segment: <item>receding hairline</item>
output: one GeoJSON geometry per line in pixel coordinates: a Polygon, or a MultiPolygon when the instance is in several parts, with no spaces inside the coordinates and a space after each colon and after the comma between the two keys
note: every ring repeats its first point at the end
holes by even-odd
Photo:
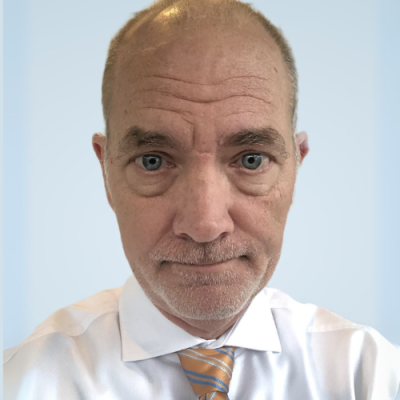
{"type": "Polygon", "coordinates": [[[134,36],[143,41],[148,40],[144,33],[157,17],[169,10],[174,9],[174,13],[165,16],[172,30],[187,29],[188,25],[183,25],[181,21],[195,23],[190,25],[192,31],[197,28],[193,25],[221,22],[218,26],[225,28],[233,19],[246,25],[250,21],[256,20],[278,47],[289,76],[291,91],[290,95],[292,127],[294,132],[296,123],[297,97],[297,73],[291,49],[280,30],[261,14],[249,5],[236,0],[162,0],[156,2],[150,7],[135,14],[120,30],[111,42],[103,78],[102,92],[103,96],[103,109],[106,126],[106,135],[109,136],[109,118],[112,102],[116,66],[118,58],[123,46],[134,36]],[[210,13],[218,9],[218,15],[210,13]]]}

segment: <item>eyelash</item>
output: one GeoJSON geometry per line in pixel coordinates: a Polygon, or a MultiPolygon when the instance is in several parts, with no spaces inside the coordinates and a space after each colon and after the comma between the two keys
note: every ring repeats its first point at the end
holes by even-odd
{"type": "MultiPolygon", "coordinates": [[[[275,160],[270,154],[262,152],[252,151],[247,150],[243,152],[237,157],[237,159],[235,163],[238,163],[244,156],[249,155],[254,155],[254,154],[262,156],[267,158],[269,162],[268,163],[275,161],[275,160]]],[[[253,170],[242,167],[248,173],[252,173],[263,172],[265,171],[267,167],[266,167],[263,169],[257,169],[253,170]]]]}
{"type": "MultiPolygon", "coordinates": [[[[162,169],[166,169],[169,167],[165,168],[161,168],[158,170],[153,171],[147,170],[135,161],[137,160],[141,157],[143,157],[147,155],[152,155],[161,157],[164,160],[168,163],[170,162],[166,159],[166,155],[162,155],[157,153],[145,153],[147,154],[137,155],[131,158],[128,163],[132,163],[132,162],[137,164],[141,167],[144,172],[154,174],[158,172],[162,169]]],[[[237,155],[237,160],[234,162],[237,163],[246,155],[250,155],[255,154],[260,155],[266,157],[269,161],[270,162],[274,162],[275,158],[268,154],[263,152],[251,151],[246,151],[242,152],[238,157],[237,155]]],[[[243,169],[247,172],[252,173],[256,173],[261,171],[258,169],[253,170],[249,169],[247,169],[243,167],[243,169]]],[[[262,170],[263,171],[266,169],[262,170]]]]}

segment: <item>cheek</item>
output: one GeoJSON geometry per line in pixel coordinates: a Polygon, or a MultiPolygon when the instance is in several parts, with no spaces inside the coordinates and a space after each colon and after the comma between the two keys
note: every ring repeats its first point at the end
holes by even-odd
{"type": "Polygon", "coordinates": [[[145,256],[148,252],[154,248],[157,243],[165,234],[171,224],[172,216],[172,212],[162,198],[147,198],[138,196],[130,190],[120,190],[113,193],[117,193],[114,197],[114,209],[118,222],[123,246],[128,259],[145,256]]]}
{"type": "Polygon", "coordinates": [[[271,188],[266,196],[259,196],[251,197],[247,196],[243,197],[235,205],[237,225],[243,230],[249,232],[270,249],[280,248],[283,238],[283,234],[289,209],[291,204],[293,189],[290,185],[284,185],[278,183],[271,188]]]}
{"type": "Polygon", "coordinates": [[[294,187],[292,183],[286,182],[279,182],[269,193],[265,201],[265,207],[270,210],[271,217],[274,221],[277,226],[282,226],[282,230],[284,228],[289,210],[292,203],[293,191],[294,187]]]}

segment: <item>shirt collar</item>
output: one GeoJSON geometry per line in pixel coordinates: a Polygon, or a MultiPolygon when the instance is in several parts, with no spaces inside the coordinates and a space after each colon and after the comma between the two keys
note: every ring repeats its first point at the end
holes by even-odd
{"type": "Polygon", "coordinates": [[[124,285],[119,302],[120,325],[122,346],[122,358],[123,362],[143,360],[179,351],[191,347],[206,345],[211,343],[210,348],[228,345],[262,351],[268,351],[281,352],[281,347],[277,331],[266,294],[263,289],[254,299],[243,315],[231,328],[215,341],[209,341],[190,334],[167,319],[153,304],[148,298],[135,278],[131,276],[124,285]]]}

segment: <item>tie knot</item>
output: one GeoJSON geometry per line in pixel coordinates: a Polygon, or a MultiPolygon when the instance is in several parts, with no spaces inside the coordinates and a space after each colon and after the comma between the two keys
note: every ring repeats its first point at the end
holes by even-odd
{"type": "Polygon", "coordinates": [[[195,393],[202,400],[211,399],[226,399],[233,370],[235,347],[223,347],[218,349],[202,349],[192,348],[177,352],[184,371],[195,393]]]}

